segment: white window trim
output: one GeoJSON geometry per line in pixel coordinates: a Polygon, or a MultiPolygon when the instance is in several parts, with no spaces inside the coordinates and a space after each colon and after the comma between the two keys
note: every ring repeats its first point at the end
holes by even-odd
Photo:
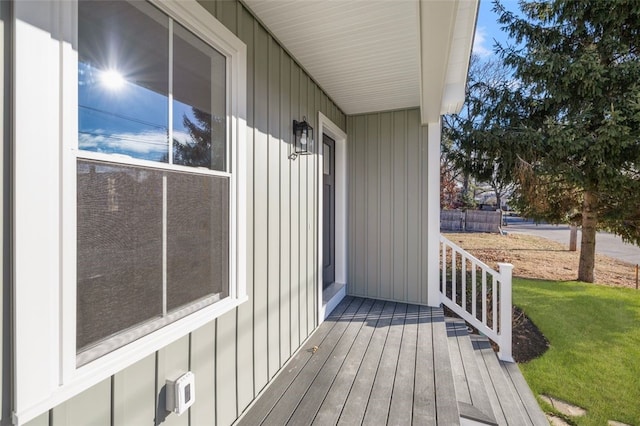
{"type": "Polygon", "coordinates": [[[230,248],[230,296],[185,317],[81,367],[76,367],[75,323],[76,319],[76,154],[78,133],[77,78],[77,1],[37,2],[17,2],[14,7],[14,88],[14,211],[15,223],[13,240],[14,373],[13,423],[23,424],[234,308],[246,300],[246,45],[194,0],[155,0],[155,5],[227,57],[227,130],[232,153],[230,208],[231,219],[230,248]]]}

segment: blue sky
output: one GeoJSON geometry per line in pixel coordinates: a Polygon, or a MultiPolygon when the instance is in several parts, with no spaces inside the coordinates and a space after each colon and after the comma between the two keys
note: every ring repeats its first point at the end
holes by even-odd
{"type": "MultiPolygon", "coordinates": [[[[133,82],[124,81],[120,88],[108,87],[100,77],[101,70],[96,69],[85,63],[79,61],[79,89],[78,93],[79,107],[79,148],[90,151],[120,154],[155,161],[166,161],[170,145],[168,131],[168,98],[166,94],[155,92],[133,82]]],[[[186,116],[193,122],[197,122],[190,106],[173,99],[173,139],[184,144],[192,141],[182,117],[186,116]]]]}
{"type": "MultiPolygon", "coordinates": [[[[473,52],[477,54],[481,57],[487,58],[494,55],[493,50],[494,40],[504,44],[507,39],[507,34],[501,30],[500,26],[497,22],[498,15],[491,10],[493,5],[491,0],[480,0],[480,5],[473,50],[473,52]]],[[[509,10],[516,12],[519,11],[518,2],[515,0],[502,0],[503,5],[509,10]]]]}

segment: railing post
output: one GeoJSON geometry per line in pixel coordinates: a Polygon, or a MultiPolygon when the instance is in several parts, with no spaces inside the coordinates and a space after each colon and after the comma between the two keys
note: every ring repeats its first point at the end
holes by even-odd
{"type": "Polygon", "coordinates": [[[499,341],[500,350],[498,356],[501,360],[509,362],[514,362],[512,355],[512,275],[513,265],[508,263],[498,263],[500,275],[500,291],[499,295],[500,311],[500,343],[499,341]]]}

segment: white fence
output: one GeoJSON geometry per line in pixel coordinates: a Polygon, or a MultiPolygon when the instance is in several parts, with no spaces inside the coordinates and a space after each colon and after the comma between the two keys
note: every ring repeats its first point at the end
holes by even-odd
{"type": "Polygon", "coordinates": [[[441,299],[442,303],[498,345],[499,349],[498,355],[501,360],[513,362],[512,353],[512,273],[513,265],[506,263],[499,263],[499,273],[493,269],[441,235],[440,239],[441,251],[441,299]]]}

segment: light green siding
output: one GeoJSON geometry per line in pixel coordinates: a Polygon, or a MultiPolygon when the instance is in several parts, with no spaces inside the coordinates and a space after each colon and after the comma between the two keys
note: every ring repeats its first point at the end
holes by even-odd
{"type": "MultiPolygon", "coordinates": [[[[50,422],[49,416],[49,412],[48,412],[41,415],[30,421],[25,425],[27,426],[48,426],[50,422]]],[[[3,420],[3,425],[7,425],[11,424],[11,422],[6,420],[3,420]]]]}
{"type": "Polygon", "coordinates": [[[413,303],[427,303],[427,275],[426,254],[427,226],[426,214],[427,148],[426,128],[420,125],[419,109],[397,111],[350,116],[347,120],[348,136],[348,180],[349,184],[348,219],[349,229],[348,294],[413,303]]]}
{"type": "Polygon", "coordinates": [[[52,411],[52,425],[76,425],[99,426],[111,426],[111,397],[112,379],[106,379],[88,390],[70,399],[56,407],[52,411]]]}
{"type": "MultiPolygon", "coordinates": [[[[319,110],[346,131],[346,116],[238,0],[200,1],[206,9],[247,44],[247,164],[247,289],[249,301],[179,340],[167,343],[164,348],[33,420],[29,426],[124,425],[229,425],[241,414],[317,326],[317,212],[318,206],[317,175],[318,155],[300,156],[294,162],[288,158],[292,134],[292,121],[306,116],[308,122],[316,129],[319,110]],[[179,416],[165,412],[165,381],[188,369],[195,373],[196,401],[188,413],[179,416]]],[[[10,424],[10,417],[5,417],[2,424],[10,424]]],[[[5,335],[4,343],[10,342],[10,336],[5,335]]],[[[9,210],[5,203],[5,219],[9,210]]],[[[5,387],[4,400],[9,395],[5,387]]],[[[7,183],[3,187],[7,197],[7,183]]]]}
{"type": "Polygon", "coordinates": [[[210,403],[201,404],[195,404],[190,411],[190,418],[193,425],[212,423],[211,419],[215,419],[216,409],[216,405],[211,402],[216,400],[215,387],[215,339],[216,325],[214,321],[194,331],[191,336],[190,361],[190,369],[198,379],[197,388],[197,397],[210,403]]]}
{"type": "Polygon", "coordinates": [[[156,402],[155,392],[156,380],[155,374],[156,360],[155,354],[138,362],[127,369],[117,374],[113,378],[113,424],[125,424],[129,422],[133,424],[142,424],[149,423],[148,418],[155,418],[156,402]]]}

